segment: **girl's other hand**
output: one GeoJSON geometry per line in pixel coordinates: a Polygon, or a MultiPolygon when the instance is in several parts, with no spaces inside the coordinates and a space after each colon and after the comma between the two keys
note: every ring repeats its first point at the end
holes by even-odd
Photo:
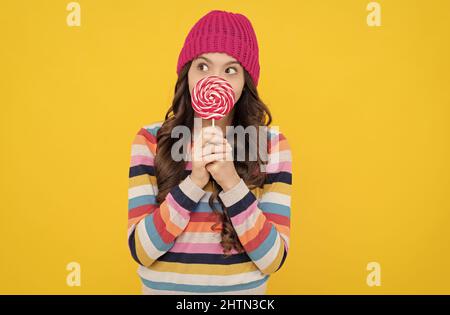
{"type": "Polygon", "coordinates": [[[203,153],[203,160],[206,161],[206,169],[209,173],[222,188],[224,191],[228,191],[240,181],[240,177],[235,168],[233,160],[232,147],[224,137],[220,128],[214,128],[205,129],[206,139],[205,151],[203,153]]]}
{"type": "Polygon", "coordinates": [[[223,144],[225,139],[221,136],[221,131],[219,131],[213,127],[209,126],[202,129],[200,135],[196,138],[194,138],[192,150],[192,171],[190,175],[193,182],[203,189],[209,181],[210,177],[210,174],[206,168],[207,164],[219,159],[223,159],[225,155],[224,154],[227,149],[223,144]]]}

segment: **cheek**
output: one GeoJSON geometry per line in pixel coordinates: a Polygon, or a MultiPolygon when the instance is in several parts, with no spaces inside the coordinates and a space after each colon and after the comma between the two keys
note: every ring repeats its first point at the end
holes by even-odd
{"type": "Polygon", "coordinates": [[[193,87],[193,82],[192,84],[191,80],[188,81],[189,91],[191,95],[193,87]]]}
{"type": "Polygon", "coordinates": [[[194,86],[193,84],[193,80],[192,76],[188,76],[188,82],[189,92],[191,93],[192,90],[194,86]]]}
{"type": "Polygon", "coordinates": [[[192,68],[192,66],[188,72],[188,84],[190,93],[191,93],[193,88],[194,88],[195,84],[198,80],[199,79],[198,77],[193,70],[192,68]]]}
{"type": "Polygon", "coordinates": [[[244,81],[244,77],[241,71],[241,75],[234,79],[230,82],[233,88],[236,98],[236,102],[238,101],[242,93],[243,88],[245,83],[244,81]]]}
{"type": "Polygon", "coordinates": [[[241,85],[241,83],[236,84],[232,84],[234,93],[235,93],[235,101],[237,102],[239,99],[242,93],[243,85],[243,81],[241,85]]]}

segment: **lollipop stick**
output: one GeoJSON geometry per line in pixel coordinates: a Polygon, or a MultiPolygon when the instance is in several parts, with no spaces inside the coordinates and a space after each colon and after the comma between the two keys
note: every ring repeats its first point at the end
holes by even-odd
{"type": "MultiPolygon", "coordinates": [[[[216,120],[212,119],[212,127],[216,126],[215,125],[214,123],[215,121],[216,120]]],[[[212,190],[214,193],[214,181],[212,181],[212,190]]]]}

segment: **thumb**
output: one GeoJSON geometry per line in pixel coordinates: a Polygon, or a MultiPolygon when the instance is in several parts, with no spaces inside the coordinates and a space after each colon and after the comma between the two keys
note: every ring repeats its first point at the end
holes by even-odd
{"type": "Polygon", "coordinates": [[[211,169],[216,161],[207,161],[205,167],[208,171],[210,171],[210,167],[211,169]]]}

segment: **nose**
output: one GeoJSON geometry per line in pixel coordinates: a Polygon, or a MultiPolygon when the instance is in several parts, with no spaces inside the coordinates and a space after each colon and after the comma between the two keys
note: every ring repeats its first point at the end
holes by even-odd
{"type": "Polygon", "coordinates": [[[221,79],[225,79],[219,69],[213,69],[215,70],[211,71],[210,76],[217,76],[223,78],[221,79]]]}

